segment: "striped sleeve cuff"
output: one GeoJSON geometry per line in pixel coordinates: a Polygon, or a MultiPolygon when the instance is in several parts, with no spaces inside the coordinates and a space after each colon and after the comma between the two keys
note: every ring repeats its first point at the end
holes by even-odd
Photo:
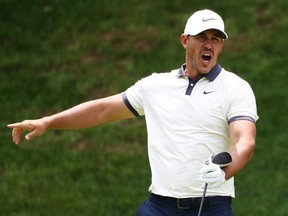
{"type": "Polygon", "coordinates": [[[123,92],[122,95],[123,100],[128,109],[137,117],[140,116],[138,113],[133,107],[130,103],[125,92],[123,92]]]}
{"type": "Polygon", "coordinates": [[[236,116],[234,117],[229,120],[228,119],[228,124],[230,124],[232,122],[240,120],[246,120],[250,121],[254,123],[256,123],[256,120],[249,116],[236,116]]]}

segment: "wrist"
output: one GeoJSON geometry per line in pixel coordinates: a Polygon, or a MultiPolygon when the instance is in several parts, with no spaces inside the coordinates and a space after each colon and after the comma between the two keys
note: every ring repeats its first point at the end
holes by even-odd
{"type": "Polygon", "coordinates": [[[50,129],[51,127],[52,117],[50,116],[46,116],[41,118],[42,124],[43,129],[46,130],[50,129]]]}

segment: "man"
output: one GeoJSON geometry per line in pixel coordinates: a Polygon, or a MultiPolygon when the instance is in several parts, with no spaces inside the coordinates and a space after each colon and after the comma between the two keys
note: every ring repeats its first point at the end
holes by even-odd
{"type": "Polygon", "coordinates": [[[152,181],[149,189],[151,196],[140,207],[137,212],[137,216],[186,215],[197,215],[203,190],[203,185],[208,182],[208,188],[202,211],[203,215],[224,216],[233,215],[231,208],[231,198],[235,197],[233,176],[241,170],[253,156],[256,134],[256,128],[255,124],[258,119],[254,94],[249,84],[238,76],[225,70],[217,63],[218,57],[222,51],[225,41],[228,37],[224,30],[224,23],[221,17],[213,11],[207,9],[195,12],[188,20],[184,32],[181,36],[181,42],[185,50],[185,63],[180,68],[167,73],[153,74],[137,82],[123,93],[100,99],[86,102],[57,114],[34,120],[26,120],[22,122],[8,125],[9,128],[13,128],[13,140],[17,145],[24,131],[30,132],[24,137],[28,140],[45,133],[48,129],[59,129],[72,130],[93,127],[107,122],[145,115],[148,133],[148,153],[152,176],[152,181]],[[203,165],[206,159],[214,154],[225,151],[231,154],[233,162],[223,170],[216,164],[203,165]]]}

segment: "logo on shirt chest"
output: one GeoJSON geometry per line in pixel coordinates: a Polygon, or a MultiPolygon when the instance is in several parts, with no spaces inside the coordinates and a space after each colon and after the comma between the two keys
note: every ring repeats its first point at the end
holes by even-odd
{"type": "Polygon", "coordinates": [[[213,93],[215,91],[204,91],[203,93],[204,95],[213,93]]]}

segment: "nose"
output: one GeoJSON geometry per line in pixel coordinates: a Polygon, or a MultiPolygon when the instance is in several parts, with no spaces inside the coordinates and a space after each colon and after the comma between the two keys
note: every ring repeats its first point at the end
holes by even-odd
{"type": "Polygon", "coordinates": [[[212,50],[213,47],[212,42],[210,39],[207,39],[204,44],[204,48],[211,50],[212,50]]]}

